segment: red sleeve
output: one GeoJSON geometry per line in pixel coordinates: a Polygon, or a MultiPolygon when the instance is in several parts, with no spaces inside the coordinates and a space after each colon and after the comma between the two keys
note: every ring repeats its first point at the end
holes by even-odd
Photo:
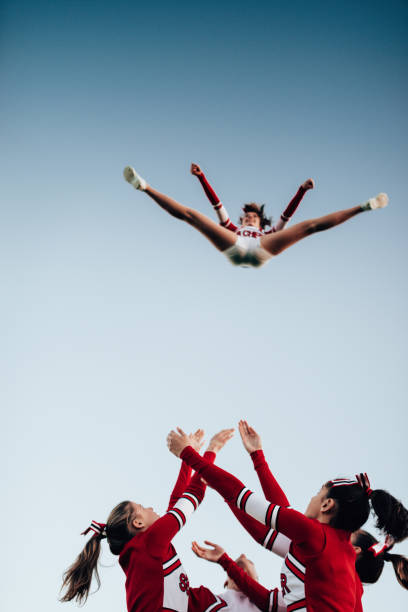
{"type": "Polygon", "coordinates": [[[282,217],[286,220],[290,219],[292,217],[304,196],[306,192],[304,188],[303,187],[299,187],[298,191],[289,203],[286,208],[282,214],[282,217]]]}
{"type": "Polygon", "coordinates": [[[221,225],[230,231],[234,232],[238,229],[236,225],[231,221],[227,212],[225,208],[221,202],[219,198],[209,183],[204,173],[201,173],[198,178],[208,198],[215,210],[219,219],[221,225]]]}
{"type": "Polygon", "coordinates": [[[230,220],[229,220],[226,225],[222,226],[229,230],[233,232],[234,232],[239,228],[230,220]]]}
{"type": "Polygon", "coordinates": [[[271,551],[283,558],[285,557],[289,550],[290,544],[290,540],[281,533],[265,525],[243,511],[238,509],[234,504],[229,502],[228,504],[231,510],[237,519],[248,533],[251,535],[253,539],[266,549],[271,551]]]}
{"type": "Polygon", "coordinates": [[[169,503],[167,511],[169,511],[174,505],[184,492],[189,484],[192,470],[185,462],[182,462],[178,477],[170,497],[169,503]]]}
{"type": "Polygon", "coordinates": [[[185,448],[181,454],[181,458],[206,479],[208,484],[223,496],[228,503],[232,503],[257,520],[282,533],[304,549],[305,554],[316,554],[324,548],[325,538],[323,527],[318,521],[307,518],[302,514],[292,509],[283,507],[273,503],[269,503],[261,497],[253,494],[242,482],[232,475],[218,467],[207,462],[190,446],[185,448]]]}
{"type": "Polygon", "coordinates": [[[210,184],[209,183],[204,173],[202,172],[198,177],[199,180],[208,198],[212,205],[217,205],[220,201],[219,197],[217,195],[210,184]]]}
{"type": "Polygon", "coordinates": [[[229,576],[236,584],[243,593],[261,610],[264,611],[276,612],[277,608],[278,594],[277,595],[278,588],[271,591],[252,578],[241,568],[225,553],[224,553],[218,562],[222,566],[229,576]],[[270,608],[270,600],[277,603],[270,608]]]}
{"type": "Polygon", "coordinates": [[[362,599],[363,593],[364,591],[362,583],[359,576],[356,571],[356,601],[355,605],[354,612],[363,612],[362,599]]]}
{"type": "Polygon", "coordinates": [[[207,587],[202,586],[198,587],[189,588],[188,612],[201,612],[209,610],[213,612],[217,612],[217,611],[227,607],[227,603],[220,597],[213,594],[207,587]]]}
{"type": "MultiPolygon", "coordinates": [[[[176,534],[185,524],[190,515],[196,510],[203,499],[205,492],[206,484],[197,472],[193,477],[185,490],[173,504],[166,514],[158,519],[148,530],[147,539],[149,551],[152,555],[161,557],[176,534]]],[[[215,453],[210,452],[206,452],[204,456],[206,464],[211,465],[215,458],[215,453]]]]}
{"type": "Polygon", "coordinates": [[[266,499],[280,506],[289,506],[289,502],[285,494],[271,472],[262,450],[259,450],[251,453],[251,457],[266,499]]]}
{"type": "Polygon", "coordinates": [[[270,531],[270,528],[261,523],[247,514],[243,511],[238,509],[234,503],[227,502],[231,510],[237,519],[248,533],[252,536],[254,540],[263,545],[270,531]]]}

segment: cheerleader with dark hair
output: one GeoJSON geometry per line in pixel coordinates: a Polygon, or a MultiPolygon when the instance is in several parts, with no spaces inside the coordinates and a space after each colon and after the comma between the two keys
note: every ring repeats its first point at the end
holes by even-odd
{"type": "MultiPolygon", "coordinates": [[[[351,543],[356,554],[356,597],[355,612],[362,612],[361,598],[363,594],[363,583],[371,584],[377,582],[381,575],[385,562],[392,562],[397,579],[403,588],[408,588],[408,560],[403,556],[396,554],[389,554],[394,542],[391,537],[387,537],[384,542],[378,542],[372,535],[365,531],[359,530],[351,534],[351,543]]],[[[203,559],[220,564],[227,571],[229,576],[233,575],[236,583],[241,591],[245,593],[262,610],[269,610],[273,597],[280,612],[286,610],[281,592],[276,589],[267,589],[231,565],[234,563],[220,546],[211,542],[207,541],[211,548],[206,548],[193,542],[193,550],[196,555],[203,559]]],[[[240,421],[239,430],[244,447],[250,455],[260,483],[266,499],[287,507],[289,502],[270,470],[263,453],[260,435],[245,421],[240,421]]],[[[259,544],[283,558],[287,556],[290,551],[291,542],[286,536],[271,529],[240,510],[234,504],[229,503],[230,508],[245,529],[259,544]]],[[[296,593],[300,602],[305,598],[304,583],[297,581],[296,593]]],[[[289,572],[292,566],[287,566],[289,572]]],[[[292,577],[296,581],[296,574],[292,577]]]]}
{"type": "MultiPolygon", "coordinates": [[[[128,166],[124,170],[124,177],[134,188],[144,192],[172,216],[184,221],[205,235],[215,247],[226,255],[232,264],[247,267],[258,267],[264,264],[273,256],[277,255],[297,242],[313,234],[336,226],[365,211],[385,207],[388,203],[388,196],[382,193],[362,204],[318,218],[301,222],[284,231],[280,231],[293,213],[306,191],[315,185],[311,178],[303,184],[276,226],[269,232],[264,232],[264,228],[268,223],[262,207],[253,203],[245,206],[240,228],[234,227],[212,188],[204,183],[207,194],[215,202],[214,207],[221,221],[219,225],[197,210],[185,206],[150,186],[132,167],[128,166]]],[[[202,173],[198,166],[193,163],[193,173],[200,177],[202,173]]]]}
{"type": "Polygon", "coordinates": [[[203,477],[209,485],[220,493],[226,500],[266,526],[283,534],[291,540],[291,546],[283,564],[281,576],[281,590],[288,612],[303,610],[310,612],[355,612],[357,600],[357,587],[355,564],[355,553],[350,542],[350,535],[365,523],[369,515],[371,507],[377,516],[377,527],[398,542],[408,537],[408,512],[400,502],[384,490],[371,490],[367,476],[361,473],[354,479],[334,479],[326,482],[311,500],[304,514],[255,495],[231,474],[203,460],[191,447],[189,437],[179,428],[178,432],[172,431],[168,437],[168,445],[172,453],[180,457],[203,477]],[[305,595],[303,600],[298,597],[302,591],[305,595]]]}

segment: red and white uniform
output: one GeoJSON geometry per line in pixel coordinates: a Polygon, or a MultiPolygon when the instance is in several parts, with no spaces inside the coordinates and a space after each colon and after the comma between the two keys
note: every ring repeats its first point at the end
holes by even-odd
{"type": "MultiPolygon", "coordinates": [[[[190,480],[191,469],[183,463],[175,486],[171,496],[167,513],[161,517],[145,531],[138,534],[125,545],[119,557],[119,562],[126,575],[126,595],[128,612],[156,612],[165,610],[176,612],[187,612],[189,601],[189,583],[188,578],[175,549],[171,543],[173,538],[183,526],[188,518],[197,508],[204,496],[205,490],[205,484],[197,473],[186,488],[184,484],[190,480]]],[[[205,453],[206,462],[214,461],[215,453],[205,453]]]]}
{"type": "Polygon", "coordinates": [[[262,265],[273,256],[261,246],[260,238],[264,235],[276,232],[282,230],[295,212],[303,197],[306,192],[301,186],[281,215],[279,220],[271,229],[267,231],[251,226],[237,226],[231,221],[227,211],[217,195],[209,183],[204,173],[197,176],[219,219],[220,225],[233,232],[237,235],[237,240],[235,244],[224,252],[225,254],[234,265],[258,267],[262,265]]]}
{"type": "MultiPolygon", "coordinates": [[[[288,555],[291,560],[290,546],[292,544],[290,539],[275,530],[271,530],[262,523],[257,521],[239,509],[234,504],[229,504],[231,509],[237,518],[254,539],[263,546],[278,555],[284,558],[288,555]]],[[[271,472],[265,458],[262,450],[251,453],[251,457],[266,499],[282,506],[289,505],[287,498],[271,472]]],[[[296,601],[292,605],[305,599],[304,581],[297,578],[296,572],[292,572],[293,574],[292,579],[295,585],[296,601]]],[[[362,603],[363,587],[360,579],[356,571],[356,599],[354,612],[363,612],[362,603]]],[[[280,592],[279,593],[279,606],[282,605],[282,611],[286,610],[286,605],[280,592]]],[[[281,612],[280,606],[278,611],[281,612]]]]}
{"type": "Polygon", "coordinates": [[[182,459],[201,474],[206,481],[223,496],[229,504],[233,504],[238,508],[267,527],[279,531],[292,540],[290,550],[285,559],[281,575],[281,590],[288,612],[301,610],[311,612],[356,612],[356,595],[357,591],[355,565],[355,554],[350,542],[350,533],[318,522],[290,508],[272,503],[252,493],[243,483],[227,472],[203,460],[191,447],[187,447],[181,455],[182,459]]]}

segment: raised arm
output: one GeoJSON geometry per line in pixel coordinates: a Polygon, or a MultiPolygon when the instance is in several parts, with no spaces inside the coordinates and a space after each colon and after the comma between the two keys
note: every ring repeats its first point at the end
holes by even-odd
{"type": "Polygon", "coordinates": [[[205,192],[217,215],[220,223],[222,226],[234,232],[238,228],[231,221],[227,211],[220,200],[210,184],[209,183],[205,175],[197,164],[191,163],[191,173],[198,178],[205,192]]]}
{"type": "Polygon", "coordinates": [[[192,469],[184,462],[182,462],[178,477],[170,497],[169,503],[167,511],[171,509],[182,495],[187,488],[190,482],[192,469]]]}
{"type": "Polygon", "coordinates": [[[314,183],[313,179],[308,179],[301,185],[295,195],[289,203],[284,211],[281,215],[278,221],[267,233],[276,232],[282,230],[290,220],[296,211],[306,192],[307,191],[314,188],[314,183]]]}
{"type": "Polygon", "coordinates": [[[251,457],[266,499],[281,506],[289,506],[289,502],[285,494],[273,475],[266,461],[262,448],[262,443],[260,435],[245,420],[241,420],[238,427],[243,445],[251,457]]]}
{"type": "Polygon", "coordinates": [[[265,525],[282,533],[303,548],[306,554],[315,554],[321,551],[324,545],[324,532],[322,526],[317,522],[292,509],[283,507],[269,502],[246,488],[243,483],[232,475],[216,466],[210,464],[201,458],[188,444],[189,439],[180,429],[180,433],[170,432],[168,439],[169,448],[172,452],[183,459],[205,479],[209,485],[220,493],[227,502],[234,503],[237,507],[265,525]]]}
{"type": "MultiPolygon", "coordinates": [[[[183,494],[187,488],[190,482],[192,469],[188,465],[182,462],[177,480],[171,494],[167,511],[169,511],[183,494]]],[[[199,452],[203,445],[204,432],[202,429],[198,429],[194,434],[191,434],[191,437],[194,442],[194,447],[197,452],[199,452]]]]}
{"type": "Polygon", "coordinates": [[[286,556],[289,551],[291,541],[288,537],[274,529],[255,519],[243,511],[237,508],[235,504],[230,502],[227,502],[231,510],[237,519],[254,540],[260,544],[261,546],[283,558],[286,556]]]}
{"type": "MultiPolygon", "coordinates": [[[[197,508],[203,500],[206,488],[206,483],[197,471],[190,481],[186,489],[174,503],[170,506],[168,511],[164,516],[159,518],[152,526],[149,531],[149,548],[156,556],[161,556],[175,535],[185,524],[188,519],[197,508]]],[[[215,461],[216,455],[233,435],[233,429],[227,429],[220,432],[212,438],[204,455],[203,460],[210,465],[215,461]]],[[[201,444],[204,432],[199,429],[196,434],[188,436],[193,452],[200,456],[193,448],[193,446],[201,448],[201,444]]]]}

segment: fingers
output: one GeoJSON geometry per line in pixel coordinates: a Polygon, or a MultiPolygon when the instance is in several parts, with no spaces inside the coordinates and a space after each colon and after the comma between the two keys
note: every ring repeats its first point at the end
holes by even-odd
{"type": "Polygon", "coordinates": [[[215,548],[217,547],[217,544],[214,543],[207,540],[204,540],[204,543],[215,548]]]}
{"type": "Polygon", "coordinates": [[[242,420],[240,420],[238,425],[239,431],[242,440],[243,442],[246,435],[246,433],[244,425],[244,421],[242,420]]]}
{"type": "Polygon", "coordinates": [[[233,437],[234,433],[234,428],[228,428],[230,429],[225,429],[220,431],[216,436],[217,437],[224,441],[227,441],[233,437]]]}
{"type": "Polygon", "coordinates": [[[205,558],[205,551],[199,547],[197,543],[193,542],[191,548],[195,555],[201,558],[205,558]]]}

